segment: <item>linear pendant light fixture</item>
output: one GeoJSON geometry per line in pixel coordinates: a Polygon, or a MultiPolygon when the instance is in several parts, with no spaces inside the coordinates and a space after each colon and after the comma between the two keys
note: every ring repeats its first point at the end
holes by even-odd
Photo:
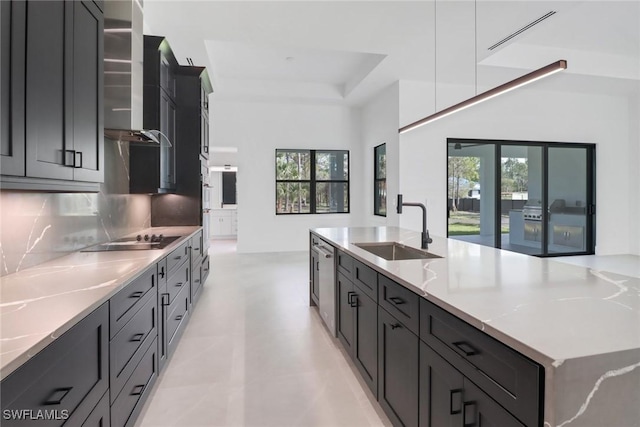
{"type": "Polygon", "coordinates": [[[470,107],[533,82],[561,71],[567,68],[567,60],[560,60],[520,77],[489,90],[445,109],[423,118],[399,129],[400,134],[407,132],[429,123],[470,107]]]}

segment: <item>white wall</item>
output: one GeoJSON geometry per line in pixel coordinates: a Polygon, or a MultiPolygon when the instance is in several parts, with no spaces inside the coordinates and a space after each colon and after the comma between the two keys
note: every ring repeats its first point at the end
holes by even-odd
{"type": "Polygon", "coordinates": [[[631,199],[630,210],[629,236],[631,236],[630,249],[630,253],[640,255],[640,220],[638,220],[638,214],[640,211],[640,82],[639,82],[636,96],[630,100],[630,110],[629,119],[630,129],[630,149],[628,159],[630,175],[629,178],[631,196],[636,195],[631,199]]]}
{"type": "Polygon", "coordinates": [[[238,252],[268,252],[304,250],[308,248],[308,228],[360,225],[363,214],[363,191],[361,178],[363,166],[360,139],[360,127],[359,110],[344,106],[330,105],[236,101],[219,101],[213,94],[211,98],[211,145],[238,147],[238,163],[237,184],[241,207],[238,211],[238,252]],[[333,149],[350,149],[350,190],[351,214],[301,215],[275,215],[275,151],[279,148],[333,149]]]}
{"type": "Polygon", "coordinates": [[[399,85],[397,81],[381,91],[364,106],[361,113],[363,158],[364,164],[362,179],[364,183],[364,212],[363,225],[374,226],[398,225],[398,216],[395,209],[395,199],[399,189],[398,150],[399,137],[398,133],[399,121],[399,85]],[[373,215],[374,205],[374,147],[386,142],[387,170],[387,218],[373,215]]]}
{"type": "MultiPolygon", "coordinates": [[[[638,131],[633,135],[638,119],[638,105],[630,103],[628,97],[573,93],[544,90],[544,82],[538,82],[538,89],[519,89],[432,123],[400,136],[400,189],[405,195],[405,200],[428,201],[430,231],[435,235],[446,236],[446,137],[596,143],[597,179],[597,254],[637,253],[640,236],[636,222],[640,195],[638,189],[638,131]]],[[[433,85],[414,82],[400,82],[400,108],[401,126],[433,112],[433,103],[429,107],[425,101],[433,90],[433,85]]],[[[406,212],[399,221],[402,227],[420,229],[419,212],[406,212]]]]}

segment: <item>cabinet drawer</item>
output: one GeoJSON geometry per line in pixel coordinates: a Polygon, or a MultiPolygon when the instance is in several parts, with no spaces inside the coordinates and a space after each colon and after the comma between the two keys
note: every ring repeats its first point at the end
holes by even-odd
{"type": "Polygon", "coordinates": [[[200,293],[202,286],[202,264],[199,264],[192,269],[191,297],[191,303],[194,304],[196,300],[200,293]]]}
{"type": "Polygon", "coordinates": [[[201,282],[203,284],[204,284],[208,277],[210,270],[210,259],[208,255],[203,259],[202,267],[201,282]]]}
{"type": "Polygon", "coordinates": [[[109,394],[107,391],[97,405],[92,411],[88,418],[82,423],[82,427],[106,427],[110,426],[110,411],[109,394]]]}
{"type": "MultiPolygon", "coordinates": [[[[61,417],[65,413],[70,416],[68,420],[38,420],[36,424],[44,426],[58,426],[63,424],[71,426],[78,426],[86,419],[108,389],[108,304],[105,303],[66,332],[2,381],[0,388],[2,399],[2,410],[32,410],[34,414],[39,410],[54,411],[61,417]]],[[[35,424],[31,420],[8,420],[2,419],[2,426],[27,426],[35,424]]]]}
{"type": "Polygon", "coordinates": [[[338,271],[342,272],[347,278],[352,279],[353,263],[353,258],[342,251],[339,250],[337,257],[337,265],[338,271]]]}
{"type": "Polygon", "coordinates": [[[191,237],[192,259],[195,258],[199,257],[203,255],[203,233],[202,231],[198,231],[195,235],[191,237]]]}
{"type": "Polygon", "coordinates": [[[167,258],[167,267],[169,275],[173,274],[176,269],[189,258],[189,240],[183,242],[180,246],[173,251],[171,253],[167,258]]]}
{"type": "Polygon", "coordinates": [[[167,281],[167,292],[169,295],[169,299],[168,303],[170,306],[173,302],[177,294],[184,288],[189,288],[189,283],[191,272],[190,263],[187,262],[180,266],[167,281]]]}
{"type": "Polygon", "coordinates": [[[142,408],[144,402],[148,396],[157,377],[157,342],[154,340],[146,350],[142,358],[135,368],[134,372],[125,384],[122,391],[111,407],[111,427],[133,426],[137,416],[142,408]]]}
{"type": "Polygon", "coordinates": [[[361,290],[375,301],[378,301],[378,276],[376,271],[357,260],[353,259],[352,263],[353,275],[353,283],[361,289],[361,290]]]}
{"type": "Polygon", "coordinates": [[[166,322],[166,336],[168,349],[168,353],[171,354],[180,335],[180,334],[186,325],[186,321],[188,317],[189,298],[190,298],[188,287],[181,291],[173,302],[168,308],[166,322]]]}
{"type": "Polygon", "coordinates": [[[420,297],[416,294],[393,281],[383,275],[379,275],[379,305],[385,309],[399,320],[403,322],[412,332],[418,335],[419,331],[419,317],[420,307],[419,305],[420,297]]]}
{"type": "Polygon", "coordinates": [[[141,306],[141,302],[149,292],[157,293],[156,280],[156,266],[153,266],[129,284],[110,299],[110,335],[112,339],[116,334],[135,314],[141,306]]]}
{"type": "Polygon", "coordinates": [[[484,390],[505,408],[527,425],[538,425],[544,372],[543,368],[519,353],[426,300],[420,299],[420,338],[453,364],[467,377],[484,390]]]}
{"type": "Polygon", "coordinates": [[[118,395],[142,356],[145,348],[149,345],[149,342],[154,340],[157,335],[157,299],[155,295],[148,295],[143,306],[112,340],[110,344],[110,383],[111,401],[113,402],[118,395]]]}

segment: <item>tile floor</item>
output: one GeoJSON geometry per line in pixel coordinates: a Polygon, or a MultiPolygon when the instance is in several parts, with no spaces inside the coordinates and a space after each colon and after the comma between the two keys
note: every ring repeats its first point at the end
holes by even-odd
{"type": "Polygon", "coordinates": [[[331,337],[324,327],[316,310],[308,305],[308,252],[257,254],[236,254],[234,241],[213,241],[211,251],[211,273],[178,347],[163,371],[137,423],[138,427],[155,426],[375,426],[391,424],[357,375],[355,368],[345,357],[337,340],[331,337]]]}

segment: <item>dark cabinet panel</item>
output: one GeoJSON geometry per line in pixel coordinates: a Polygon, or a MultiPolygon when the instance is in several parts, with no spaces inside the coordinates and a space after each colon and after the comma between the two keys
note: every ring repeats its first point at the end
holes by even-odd
{"type": "Polygon", "coordinates": [[[91,1],[73,1],[74,11],[73,44],[73,147],[75,159],[74,180],[102,182],[104,178],[103,93],[103,45],[104,19],[101,10],[91,1]]]}
{"type": "Polygon", "coordinates": [[[169,300],[169,304],[173,304],[174,300],[184,287],[188,289],[190,287],[191,271],[191,266],[187,259],[171,276],[167,281],[167,292],[169,300]]]}
{"type": "Polygon", "coordinates": [[[378,399],[381,406],[394,425],[411,427],[418,426],[418,399],[419,377],[418,348],[419,338],[404,325],[380,307],[378,313],[378,399]]]}
{"type": "Polygon", "coordinates": [[[391,314],[403,322],[415,335],[419,334],[419,315],[420,309],[419,300],[419,296],[395,282],[382,275],[379,275],[379,296],[378,298],[379,304],[391,314]]]}
{"type": "Polygon", "coordinates": [[[378,299],[378,280],[376,271],[360,262],[354,259],[353,261],[353,283],[357,286],[371,298],[376,302],[378,299]]]}
{"type": "Polygon", "coordinates": [[[341,271],[346,277],[350,279],[352,278],[353,262],[354,261],[352,257],[341,251],[338,251],[337,263],[338,267],[338,271],[341,271]]]}
{"type": "Polygon", "coordinates": [[[168,273],[169,275],[173,275],[173,274],[184,262],[188,260],[189,256],[189,241],[182,243],[179,247],[172,251],[170,255],[166,258],[168,273]]]}
{"type": "Polygon", "coordinates": [[[420,335],[422,340],[457,367],[464,375],[472,380],[504,407],[528,425],[537,425],[540,418],[544,377],[544,370],[539,365],[507,346],[428,301],[420,299],[420,335]]]}
{"type": "Polygon", "coordinates": [[[377,396],[378,360],[378,344],[377,321],[378,306],[375,301],[370,298],[354,286],[355,294],[353,298],[355,303],[354,312],[354,320],[353,359],[360,373],[374,395],[377,396]]]}
{"type": "Polygon", "coordinates": [[[111,401],[113,402],[119,394],[125,383],[132,374],[134,368],[141,358],[145,348],[157,338],[157,298],[155,294],[150,294],[145,297],[144,305],[110,342],[110,387],[111,401]]]}
{"type": "Polygon", "coordinates": [[[203,259],[202,276],[202,280],[203,286],[206,281],[208,277],[210,270],[210,260],[208,255],[203,259]]]}
{"type": "Polygon", "coordinates": [[[153,341],[144,354],[131,376],[125,384],[120,394],[111,407],[111,427],[133,426],[138,415],[145,401],[149,395],[158,375],[157,352],[157,342],[153,341]]]}
{"type": "Polygon", "coordinates": [[[178,341],[186,325],[189,314],[189,306],[190,296],[189,287],[185,287],[178,295],[168,308],[167,313],[167,320],[165,332],[167,336],[167,350],[168,358],[174,352],[178,341]]]}
{"type": "Polygon", "coordinates": [[[462,411],[464,426],[501,427],[524,427],[525,425],[521,423],[506,410],[499,405],[478,387],[466,378],[464,380],[464,399],[462,411]]]}
{"type": "Polygon", "coordinates": [[[103,181],[103,125],[102,121],[103,16],[98,7],[91,1],[31,1],[27,3],[26,72],[26,172],[27,177],[99,182],[103,181]]]}
{"type": "Polygon", "coordinates": [[[25,149],[24,116],[25,108],[24,89],[25,85],[26,25],[26,3],[22,1],[0,1],[0,17],[1,21],[0,32],[1,41],[0,64],[1,97],[0,102],[0,167],[2,175],[25,176],[25,149]]]}
{"type": "Polygon", "coordinates": [[[419,407],[420,427],[457,427],[462,426],[463,394],[463,375],[425,344],[420,342],[420,375],[419,394],[420,398],[419,407]]]}
{"type": "Polygon", "coordinates": [[[163,368],[167,359],[166,321],[169,300],[169,296],[167,292],[167,278],[168,274],[167,265],[167,259],[165,258],[157,264],[158,288],[157,302],[158,304],[158,318],[157,322],[158,328],[158,340],[157,344],[158,348],[158,366],[160,372],[163,368]]]}
{"type": "Polygon", "coordinates": [[[145,296],[149,294],[155,294],[157,291],[156,282],[157,278],[155,265],[143,273],[110,299],[110,326],[111,331],[110,336],[113,338],[116,334],[135,314],[142,306],[146,300],[145,296]]]}
{"type": "MultiPolygon", "coordinates": [[[[108,304],[105,303],[86,317],[1,382],[2,410],[31,410],[35,413],[40,410],[57,411],[58,419],[38,420],[38,425],[47,426],[59,426],[66,422],[68,426],[80,425],[89,415],[108,388],[108,304]],[[65,412],[70,419],[63,419],[65,412]]],[[[2,426],[25,426],[34,424],[30,419],[3,420],[2,426]]]]}
{"type": "Polygon", "coordinates": [[[336,308],[337,312],[337,334],[340,341],[349,354],[352,354],[353,348],[354,327],[353,298],[355,294],[353,283],[345,277],[342,273],[337,273],[336,288],[337,304],[336,308]]]}
{"type": "Polygon", "coordinates": [[[64,179],[69,180],[73,179],[73,167],[72,114],[71,104],[73,75],[70,65],[73,58],[71,49],[65,48],[73,45],[73,27],[64,23],[73,22],[73,1],[32,1],[27,3],[26,98],[26,174],[31,177],[64,179]]]}
{"type": "Polygon", "coordinates": [[[110,415],[109,392],[105,393],[105,394],[86,420],[82,423],[82,427],[110,427],[110,415]]]}

